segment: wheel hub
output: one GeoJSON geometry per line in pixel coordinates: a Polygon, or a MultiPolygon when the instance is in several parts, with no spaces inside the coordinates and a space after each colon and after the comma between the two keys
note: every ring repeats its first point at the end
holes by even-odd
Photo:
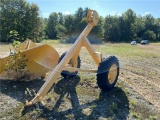
{"type": "Polygon", "coordinates": [[[110,84],[114,83],[115,79],[116,81],[117,71],[118,73],[117,69],[117,66],[118,65],[114,64],[110,67],[108,75],[108,79],[110,84]]]}

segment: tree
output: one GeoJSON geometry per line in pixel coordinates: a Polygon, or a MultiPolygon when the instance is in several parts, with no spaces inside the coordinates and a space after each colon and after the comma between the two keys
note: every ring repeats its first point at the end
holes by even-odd
{"type": "Polygon", "coordinates": [[[156,34],[152,31],[148,30],[142,35],[142,39],[151,40],[149,41],[154,41],[156,38],[156,34]]]}
{"type": "Polygon", "coordinates": [[[56,12],[52,12],[54,13],[51,13],[48,19],[47,28],[46,26],[47,31],[46,29],[47,33],[49,39],[53,39],[57,37],[56,26],[58,23],[58,14],[56,12]]]}
{"type": "Polygon", "coordinates": [[[75,22],[77,23],[76,27],[76,31],[79,32],[80,32],[86,27],[87,23],[86,21],[87,13],[89,9],[90,8],[85,8],[84,11],[81,7],[77,9],[79,10],[76,11],[75,18],[75,22]]]}
{"type": "Polygon", "coordinates": [[[75,14],[75,20],[77,24],[81,21],[84,16],[84,12],[83,8],[80,7],[80,9],[79,7],[75,14]]]}
{"type": "Polygon", "coordinates": [[[66,36],[66,32],[67,32],[66,28],[59,23],[56,25],[55,31],[56,29],[56,37],[59,38],[64,38],[66,36]]]}
{"type": "Polygon", "coordinates": [[[156,40],[158,41],[159,40],[160,42],[160,34],[159,36],[160,32],[160,18],[158,18],[154,20],[154,24],[153,31],[154,32],[156,36],[156,40]]]}
{"type": "Polygon", "coordinates": [[[105,18],[105,22],[104,27],[105,30],[104,35],[104,39],[107,40],[115,42],[123,41],[125,42],[129,42],[135,38],[136,36],[134,23],[135,23],[136,14],[130,9],[129,9],[120,16],[117,15],[111,16],[110,15],[105,18]]]}
{"type": "Polygon", "coordinates": [[[99,22],[98,22],[97,26],[95,26],[91,32],[91,33],[96,35],[97,37],[102,38],[104,37],[104,19],[101,15],[99,18],[99,22]]]}
{"type": "Polygon", "coordinates": [[[108,41],[118,42],[120,38],[120,34],[119,31],[120,33],[119,29],[120,29],[118,16],[109,16],[111,15],[107,16],[105,19],[105,23],[104,28],[105,29],[104,34],[104,38],[107,42],[108,41]]]}
{"type": "Polygon", "coordinates": [[[35,39],[36,40],[40,38],[41,26],[42,28],[38,12],[39,10],[38,6],[35,4],[30,4],[24,0],[1,0],[0,9],[0,24],[1,22],[0,31],[1,31],[0,38],[1,41],[6,41],[10,42],[9,36],[9,32],[12,30],[16,30],[19,34],[19,37],[21,41],[25,40],[27,38],[35,39]]]}
{"type": "Polygon", "coordinates": [[[145,27],[146,31],[149,30],[153,30],[154,22],[154,18],[151,14],[147,14],[147,15],[143,17],[145,23],[145,27]]]}
{"type": "Polygon", "coordinates": [[[86,26],[87,25],[86,18],[82,18],[81,20],[77,25],[77,32],[81,32],[86,26]]]}
{"type": "Polygon", "coordinates": [[[41,18],[41,21],[43,30],[42,31],[43,37],[47,39],[48,37],[47,33],[47,29],[48,19],[46,18],[41,18]]]}
{"type": "Polygon", "coordinates": [[[60,12],[58,14],[58,19],[59,25],[60,23],[63,27],[65,22],[63,14],[60,12]]]}
{"type": "Polygon", "coordinates": [[[140,39],[143,34],[144,34],[145,30],[145,23],[142,17],[141,16],[137,16],[139,17],[136,17],[135,21],[133,27],[134,25],[134,31],[136,35],[137,39],[140,39]]]}
{"type": "Polygon", "coordinates": [[[69,15],[65,16],[65,25],[64,25],[67,30],[67,35],[70,35],[76,32],[75,30],[76,28],[75,17],[72,15],[69,15]]]}
{"type": "Polygon", "coordinates": [[[126,34],[121,34],[121,38],[122,37],[124,41],[128,42],[134,39],[135,37],[134,28],[134,24],[136,16],[136,14],[134,13],[135,12],[130,9],[127,10],[127,11],[122,14],[123,19],[125,24],[124,23],[124,28],[126,28],[122,30],[126,31],[124,33],[126,34]]]}

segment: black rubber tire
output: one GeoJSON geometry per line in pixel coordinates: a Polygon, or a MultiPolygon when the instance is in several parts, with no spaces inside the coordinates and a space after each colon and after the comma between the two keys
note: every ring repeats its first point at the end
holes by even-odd
{"type": "Polygon", "coordinates": [[[118,59],[114,56],[110,56],[108,57],[103,60],[102,61],[99,66],[98,68],[97,75],[97,83],[100,89],[104,91],[108,91],[112,89],[112,87],[113,89],[117,81],[119,74],[119,63],[118,59]],[[117,67],[117,73],[115,79],[113,83],[110,83],[108,79],[108,74],[110,69],[113,64],[115,64],[117,67]]]}
{"type": "MultiPolygon", "coordinates": [[[[78,71],[74,72],[65,71],[65,70],[61,72],[61,76],[65,77],[63,78],[69,77],[73,77],[77,75],[78,71]]],[[[80,68],[81,64],[81,61],[79,55],[77,58],[77,68],[80,68]]],[[[60,55],[59,62],[62,60],[67,53],[68,52],[64,52],[61,56],[60,55]]]]}

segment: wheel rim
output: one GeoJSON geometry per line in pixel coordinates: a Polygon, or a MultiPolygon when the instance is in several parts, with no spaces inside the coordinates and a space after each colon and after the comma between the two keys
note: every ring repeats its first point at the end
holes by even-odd
{"type": "Polygon", "coordinates": [[[114,83],[116,79],[118,70],[117,71],[117,66],[118,65],[114,64],[110,67],[108,75],[108,80],[110,84],[114,83]]]}

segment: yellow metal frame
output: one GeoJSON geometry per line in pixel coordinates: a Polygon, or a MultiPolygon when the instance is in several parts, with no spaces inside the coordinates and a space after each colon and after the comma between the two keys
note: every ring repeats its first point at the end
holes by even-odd
{"type": "Polygon", "coordinates": [[[51,73],[51,74],[46,82],[45,82],[36,95],[30,102],[26,102],[26,105],[29,106],[38,102],[42,100],[52,86],[56,81],[62,70],[67,70],[71,72],[75,71],[88,72],[97,72],[97,70],[90,70],[78,68],[68,67],[66,67],[69,61],[72,59],[71,63],[72,62],[74,62],[74,60],[77,60],[78,55],[81,49],[81,47],[86,47],[89,53],[92,57],[96,64],[99,66],[100,63],[102,58],[101,55],[101,53],[95,52],[94,48],[91,45],[87,38],[86,38],[89,33],[93,27],[97,25],[99,20],[97,12],[93,10],[89,10],[87,16],[87,20],[88,24],[77,39],[73,45],[61,61],[55,68],[51,73]]]}
{"type": "MultiPolygon", "coordinates": [[[[22,56],[26,56],[22,59],[27,60],[25,69],[23,69],[24,74],[26,71],[27,80],[33,80],[39,77],[44,77],[47,72],[54,69],[57,65],[59,60],[59,55],[57,51],[52,47],[46,44],[41,45],[37,45],[33,42],[31,40],[27,39],[27,40],[20,44],[15,50],[17,52],[12,56],[16,56],[19,51],[21,51],[20,54],[22,56]]],[[[14,70],[10,70],[10,69],[6,71],[5,69],[7,68],[6,65],[6,64],[10,64],[7,60],[9,56],[5,56],[7,57],[0,58],[0,78],[2,79],[6,79],[14,80],[15,78],[13,77],[17,75],[16,74],[14,70]],[[6,74],[10,73],[11,75],[9,76],[6,74]]],[[[18,59],[14,59],[14,64],[18,63],[18,59]]],[[[16,67],[15,65],[14,67],[16,67]]]]}

